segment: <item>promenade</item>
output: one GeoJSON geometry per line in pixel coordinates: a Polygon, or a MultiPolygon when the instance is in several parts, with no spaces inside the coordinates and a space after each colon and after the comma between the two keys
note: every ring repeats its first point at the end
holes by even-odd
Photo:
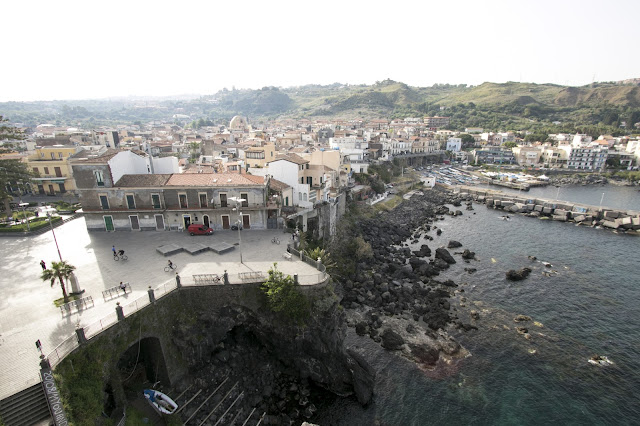
{"type": "Polygon", "coordinates": [[[44,260],[48,266],[59,258],[52,232],[32,237],[25,236],[0,238],[2,264],[0,274],[0,400],[39,382],[39,354],[35,342],[40,340],[45,355],[70,336],[74,335],[76,326],[86,327],[115,312],[116,303],[127,304],[147,295],[147,290],[165,284],[173,286],[175,282],[175,272],[164,272],[168,258],[176,265],[183,283],[190,283],[194,274],[223,274],[226,269],[231,279],[241,272],[261,271],[265,273],[277,261],[279,270],[287,274],[299,273],[301,285],[311,284],[318,275],[319,270],[293,257],[291,261],[282,258],[291,235],[278,230],[242,230],[242,244],[238,247],[238,231],[220,231],[211,236],[191,236],[184,232],[169,231],[153,232],[114,232],[87,233],[84,218],[80,217],[54,229],[62,259],[76,267],[75,273],[81,288],[85,290],[83,296],[92,296],[95,306],[65,317],[53,304],[53,300],[63,297],[58,281],[53,287],[39,278],[42,271],[39,261],[44,260]],[[213,241],[234,245],[234,249],[222,254],[208,251],[193,255],[183,251],[166,258],[156,251],[156,247],[169,244],[207,243],[213,241]],[[133,292],[104,302],[101,292],[122,282],[130,283],[133,292]],[[113,261],[111,246],[124,250],[129,260],[113,261]],[[276,235],[281,241],[280,245],[273,244],[271,240],[276,235]],[[240,264],[240,250],[243,260],[240,264]]]}

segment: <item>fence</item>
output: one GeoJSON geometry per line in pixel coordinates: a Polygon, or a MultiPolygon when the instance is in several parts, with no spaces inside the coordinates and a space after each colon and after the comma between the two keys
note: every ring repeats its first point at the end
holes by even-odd
{"type": "MultiPolygon", "coordinates": [[[[130,316],[152,303],[151,300],[156,300],[170,293],[179,287],[174,279],[157,286],[155,289],[149,288],[149,294],[122,306],[118,303],[116,310],[99,320],[81,329],[86,339],[92,338],[117,323],[119,319],[117,312],[120,308],[123,318],[130,316]]],[[[52,368],[63,360],[69,354],[80,345],[77,335],[71,335],[46,356],[52,368]]],[[[320,264],[320,271],[316,274],[298,275],[298,283],[306,285],[321,284],[326,282],[327,276],[324,265],[320,264]]],[[[267,277],[263,274],[254,273],[250,278],[240,279],[237,274],[228,275],[229,284],[239,284],[251,282],[262,282],[267,277]]],[[[196,275],[191,279],[181,279],[181,286],[192,286],[219,285],[224,283],[224,276],[220,275],[220,284],[213,281],[196,279],[196,275]]],[[[318,262],[303,254],[303,261],[313,266],[318,267],[318,262]]],[[[297,250],[291,248],[292,254],[300,256],[297,250]]]]}
{"type": "Polygon", "coordinates": [[[87,296],[67,303],[60,306],[61,311],[62,315],[70,315],[75,312],[81,311],[81,310],[90,308],[94,306],[94,302],[93,301],[92,296],[87,296]]]}
{"type": "Polygon", "coordinates": [[[110,300],[116,297],[119,297],[121,290],[123,293],[123,295],[127,293],[131,293],[132,291],[131,287],[128,281],[127,283],[124,283],[124,288],[123,288],[119,285],[108,289],[102,292],[103,298],[106,303],[108,297],[109,301],[110,300]]]}
{"type": "Polygon", "coordinates": [[[51,366],[57,365],[60,361],[75,349],[80,346],[77,338],[74,334],[65,340],[56,347],[52,352],[47,355],[47,359],[48,359],[51,366]]]}

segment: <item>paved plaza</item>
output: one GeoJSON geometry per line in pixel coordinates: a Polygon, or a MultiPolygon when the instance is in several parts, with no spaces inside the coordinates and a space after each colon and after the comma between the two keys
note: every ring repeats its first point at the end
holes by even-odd
{"type": "Polygon", "coordinates": [[[0,272],[0,288],[2,295],[0,302],[0,400],[39,381],[39,353],[34,342],[40,339],[45,355],[73,333],[78,323],[83,328],[114,312],[117,301],[124,305],[147,294],[147,288],[175,282],[175,272],[163,271],[169,258],[176,266],[184,284],[190,282],[194,274],[221,274],[227,270],[231,277],[236,277],[241,272],[261,271],[266,273],[275,261],[285,274],[299,274],[302,282],[318,273],[317,269],[295,258],[288,260],[282,258],[291,235],[278,230],[241,230],[242,245],[238,245],[238,231],[220,231],[211,236],[194,236],[178,231],[90,233],[86,230],[84,218],[80,217],[55,229],[55,233],[62,258],[77,268],[75,272],[81,288],[85,290],[84,296],[92,296],[95,307],[65,317],[52,301],[63,296],[58,281],[53,287],[39,278],[42,271],[39,261],[44,260],[48,266],[59,258],[52,231],[37,236],[0,237],[2,266],[0,272]],[[189,246],[195,244],[209,245],[214,241],[222,246],[234,247],[220,252],[207,250],[194,254],[183,251],[164,257],[156,248],[166,245],[189,246]],[[130,282],[132,292],[105,302],[101,292],[122,282],[130,282]],[[111,246],[124,250],[129,260],[113,261],[111,246]],[[274,236],[281,240],[280,246],[270,242],[274,236]]]}

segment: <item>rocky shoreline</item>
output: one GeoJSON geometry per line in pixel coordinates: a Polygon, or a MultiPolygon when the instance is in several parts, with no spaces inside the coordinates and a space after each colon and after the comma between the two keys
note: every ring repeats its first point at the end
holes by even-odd
{"type": "MultiPolygon", "coordinates": [[[[238,403],[244,413],[255,407],[266,413],[262,425],[290,425],[313,420],[317,411],[330,406],[339,398],[353,396],[364,406],[372,400],[376,373],[357,347],[350,347],[344,343],[346,328],[351,327],[359,336],[367,336],[382,349],[410,360],[429,377],[440,377],[454,373],[456,363],[470,353],[448,334],[450,327],[463,331],[476,329],[475,325],[460,319],[450,298],[465,291],[451,280],[438,280],[437,276],[453,264],[473,261],[475,254],[456,241],[450,241],[447,247],[429,247],[426,243],[412,250],[419,241],[433,239],[430,234],[441,234],[437,223],[446,216],[462,216],[462,210],[450,210],[445,204],[463,207],[458,195],[436,189],[412,196],[393,210],[371,217],[358,217],[356,233],[370,246],[370,254],[357,262],[355,273],[347,277],[334,276],[336,297],[329,294],[313,303],[317,307],[306,327],[285,327],[266,314],[259,314],[238,306],[228,306],[208,312],[196,312],[197,320],[174,331],[173,341],[181,350],[198,388],[213,390],[226,378],[239,383],[245,393],[238,403]]],[[[474,209],[469,202],[466,210],[474,209]]],[[[471,274],[475,268],[465,268],[471,274]]],[[[187,386],[185,381],[177,390],[187,386]]],[[[191,408],[184,414],[191,415],[191,408]]]]}
{"type": "Polygon", "coordinates": [[[638,182],[630,182],[625,178],[614,175],[609,177],[597,173],[593,174],[562,175],[550,177],[549,184],[558,187],[563,187],[579,185],[608,185],[606,184],[621,186],[638,186],[638,182]]]}
{"type": "MultiPolygon", "coordinates": [[[[381,213],[373,218],[358,220],[358,231],[371,247],[372,253],[369,258],[358,263],[356,274],[341,282],[338,290],[342,296],[342,304],[347,312],[348,323],[361,336],[367,335],[384,348],[413,361],[424,371],[434,371],[470,354],[445,332],[451,326],[465,330],[473,330],[474,326],[459,319],[449,300],[455,291],[462,291],[452,280],[440,281],[435,278],[452,264],[459,262],[471,262],[475,254],[467,249],[452,253],[444,246],[433,249],[424,243],[416,251],[407,247],[424,239],[431,240],[430,233],[442,233],[436,223],[446,215],[455,217],[463,214],[461,210],[450,211],[446,204],[461,206],[461,200],[454,194],[436,189],[412,197],[398,206],[393,211],[381,213]]],[[[460,248],[463,244],[451,240],[447,248],[460,248]]]]}

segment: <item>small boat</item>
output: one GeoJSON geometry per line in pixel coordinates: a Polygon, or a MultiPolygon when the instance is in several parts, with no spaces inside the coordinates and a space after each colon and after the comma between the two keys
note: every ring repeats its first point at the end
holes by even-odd
{"type": "Polygon", "coordinates": [[[613,362],[612,361],[608,359],[608,357],[600,355],[594,355],[587,361],[591,364],[601,366],[608,366],[613,364],[613,362]]]}
{"type": "Polygon", "coordinates": [[[162,392],[151,389],[145,389],[143,393],[146,399],[157,412],[161,414],[173,414],[177,410],[178,406],[172,399],[162,392]]]}

